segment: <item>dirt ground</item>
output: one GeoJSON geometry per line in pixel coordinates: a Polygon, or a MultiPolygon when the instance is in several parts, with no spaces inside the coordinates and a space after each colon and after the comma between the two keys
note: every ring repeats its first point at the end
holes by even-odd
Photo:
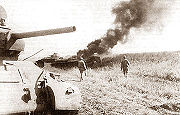
{"type": "Polygon", "coordinates": [[[110,66],[100,68],[96,69],[88,69],[87,76],[83,76],[84,80],[80,82],[80,76],[78,68],[73,68],[66,70],[61,70],[57,68],[53,68],[49,67],[45,68],[51,71],[56,72],[60,74],[59,79],[64,80],[70,82],[79,87],[82,94],[82,106],[79,112],[80,115],[98,115],[107,114],[111,115],[124,114],[146,114],[150,115],[159,114],[180,114],[180,65],[179,54],[175,55],[166,57],[166,59],[163,58],[162,60],[157,57],[153,57],[153,60],[148,60],[144,61],[144,59],[140,60],[129,58],[130,64],[129,72],[127,77],[124,77],[120,69],[120,65],[121,64],[117,63],[110,67],[110,66]]]}

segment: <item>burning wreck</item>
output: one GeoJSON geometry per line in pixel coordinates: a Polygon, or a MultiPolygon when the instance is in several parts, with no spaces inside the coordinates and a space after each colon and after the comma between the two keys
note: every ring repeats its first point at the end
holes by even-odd
{"type": "Polygon", "coordinates": [[[124,43],[128,40],[128,36],[131,32],[129,31],[133,28],[137,29],[142,28],[150,27],[161,21],[161,17],[165,8],[166,6],[161,5],[161,2],[156,0],[131,0],[129,1],[125,1],[121,2],[112,8],[112,14],[116,15],[115,16],[115,19],[113,24],[115,28],[111,29],[108,29],[104,36],[100,38],[95,40],[88,44],[86,49],[80,50],[77,52],[77,56],[73,56],[69,58],[63,58],[55,59],[51,57],[50,59],[48,58],[43,59],[40,61],[46,62],[50,62],[52,66],[57,67],[72,67],[77,66],[78,60],[81,56],[82,56],[85,61],[87,65],[87,67],[93,68],[99,66],[97,67],[104,65],[103,63],[102,65],[102,60],[107,60],[105,61],[110,62],[108,58],[104,59],[101,59],[100,56],[96,56],[106,53],[112,48],[119,42],[124,43]]]}
{"type": "Polygon", "coordinates": [[[113,24],[114,28],[112,29],[108,29],[105,35],[100,38],[95,40],[88,44],[86,49],[82,50],[79,50],[77,53],[77,57],[81,56],[85,59],[88,59],[96,53],[99,55],[106,53],[115,46],[119,42],[123,43],[127,42],[129,34],[131,33],[131,30],[132,28],[137,29],[141,28],[142,29],[147,27],[151,27],[159,23],[162,23],[161,20],[163,12],[163,10],[165,10],[167,6],[160,1],[156,0],[132,0],[128,1],[122,1],[118,4],[115,5],[112,9],[112,14],[116,15],[115,16],[115,19],[113,24]]]}

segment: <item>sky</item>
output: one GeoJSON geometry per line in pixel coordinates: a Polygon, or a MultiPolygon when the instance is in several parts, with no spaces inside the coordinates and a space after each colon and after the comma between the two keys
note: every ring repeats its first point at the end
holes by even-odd
{"type": "MultiPolygon", "coordinates": [[[[24,39],[26,45],[24,52],[22,52],[19,58],[25,58],[42,49],[45,49],[35,57],[41,57],[45,56],[50,55],[55,52],[60,54],[60,56],[74,55],[78,50],[86,48],[87,44],[94,40],[99,38],[103,36],[109,28],[113,28],[113,22],[116,16],[111,13],[112,7],[118,3],[123,0],[66,0],[65,0],[1,0],[0,5],[3,6],[7,13],[7,19],[6,24],[15,32],[23,32],[40,30],[71,26],[76,26],[77,31],[70,33],[38,37],[24,39]]],[[[180,3],[178,0],[174,0],[173,4],[169,4],[168,12],[164,12],[164,18],[162,21],[162,28],[158,30],[156,25],[153,30],[138,29],[132,28],[130,31],[127,42],[123,44],[119,43],[112,49],[109,51],[113,54],[116,54],[134,52],[144,52],[167,51],[180,50],[179,40],[180,14],[180,3]]]]}

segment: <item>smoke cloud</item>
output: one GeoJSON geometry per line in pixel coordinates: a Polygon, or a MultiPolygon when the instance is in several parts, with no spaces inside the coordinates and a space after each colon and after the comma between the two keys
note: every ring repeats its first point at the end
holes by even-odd
{"type": "Polygon", "coordinates": [[[131,28],[139,28],[152,27],[152,26],[157,24],[157,23],[161,22],[161,18],[164,10],[165,11],[167,9],[168,5],[162,0],[132,0],[128,1],[124,1],[117,4],[117,5],[112,8],[112,13],[115,15],[114,26],[116,28],[107,30],[106,34],[102,37],[88,44],[87,49],[81,50],[77,53],[78,56],[82,56],[85,58],[86,58],[94,54],[95,53],[101,54],[106,52],[111,48],[112,48],[120,41],[124,41],[128,38],[128,34],[129,34],[131,28]]]}

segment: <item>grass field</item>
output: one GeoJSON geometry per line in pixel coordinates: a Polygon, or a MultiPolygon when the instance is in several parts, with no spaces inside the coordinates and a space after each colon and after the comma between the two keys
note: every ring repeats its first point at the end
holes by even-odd
{"type": "Polygon", "coordinates": [[[68,70],[59,70],[61,69],[47,67],[47,69],[51,71],[60,73],[61,76],[59,78],[70,82],[76,85],[80,88],[82,95],[83,102],[82,103],[82,107],[79,112],[80,115],[91,115],[96,115],[107,114],[111,115],[124,114],[170,114],[180,114],[180,52],[162,52],[158,53],[150,53],[130,54],[126,54],[131,64],[129,70],[128,77],[124,77],[120,68],[120,55],[115,57],[111,58],[112,63],[111,66],[105,66],[100,68],[94,69],[88,69],[88,76],[84,77],[83,81],[79,82],[80,78],[79,72],[77,68],[72,68],[68,70]]]}

